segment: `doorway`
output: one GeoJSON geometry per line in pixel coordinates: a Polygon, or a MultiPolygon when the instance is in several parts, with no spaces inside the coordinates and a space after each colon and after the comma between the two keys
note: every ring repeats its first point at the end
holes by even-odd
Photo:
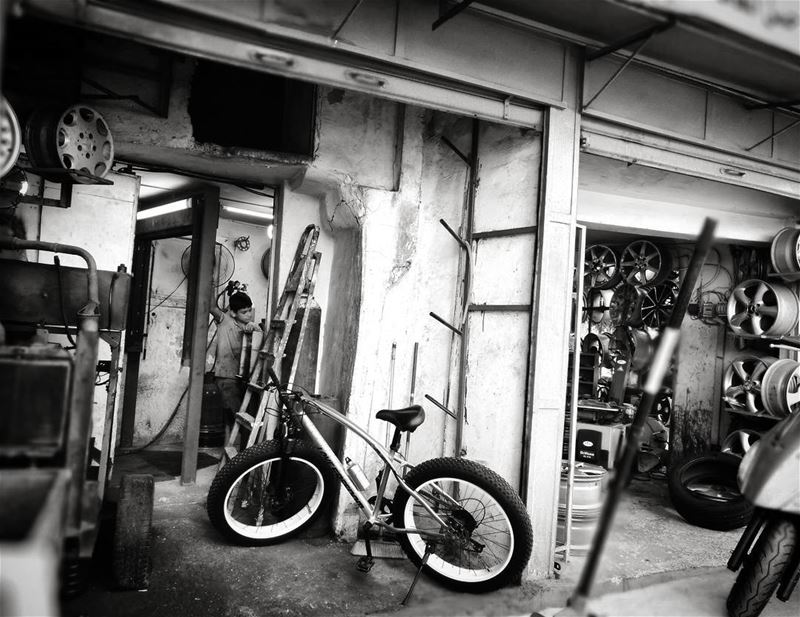
{"type": "Polygon", "coordinates": [[[120,446],[124,451],[161,450],[182,451],[181,474],[183,483],[194,482],[198,461],[199,439],[202,428],[203,380],[206,372],[213,369],[216,324],[210,316],[210,309],[227,310],[229,294],[243,290],[253,299],[257,322],[267,317],[271,298],[272,244],[274,190],[207,181],[200,185],[185,175],[139,170],[141,189],[133,265],[135,284],[131,299],[126,352],[126,391],[121,423],[120,446]]]}

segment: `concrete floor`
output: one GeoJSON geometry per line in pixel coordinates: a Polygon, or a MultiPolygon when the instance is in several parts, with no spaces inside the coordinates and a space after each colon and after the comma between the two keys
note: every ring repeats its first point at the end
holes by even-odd
{"type": "MultiPolygon", "coordinates": [[[[369,574],[357,572],[350,545],[326,537],[298,539],[277,546],[261,548],[230,546],[215,532],[205,516],[205,497],[216,468],[200,469],[196,485],[181,486],[177,479],[157,482],[154,515],[154,567],[149,590],[126,592],[109,590],[106,566],[97,565],[88,592],[63,604],[64,617],[114,617],[192,615],[198,617],[228,617],[336,615],[528,615],[548,607],[564,607],[581,572],[585,558],[575,557],[562,564],[557,577],[544,581],[525,581],[523,585],[483,595],[456,594],[422,577],[408,606],[400,605],[416,571],[406,559],[380,559],[369,574]]],[[[593,587],[593,598],[672,581],[721,572],[741,531],[717,532],[690,526],[670,506],[665,480],[634,480],[620,507],[593,587]]]]}

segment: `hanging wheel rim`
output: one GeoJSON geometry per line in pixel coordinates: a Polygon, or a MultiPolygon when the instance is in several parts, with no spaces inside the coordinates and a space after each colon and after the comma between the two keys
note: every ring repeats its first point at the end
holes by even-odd
{"type": "Polygon", "coordinates": [[[775,336],[787,335],[796,324],[800,308],[797,297],[786,287],[757,279],[750,279],[735,287],[728,301],[727,315],[730,328],[736,335],[775,336]]]}
{"type": "MultiPolygon", "coordinates": [[[[97,111],[84,105],[74,105],[61,114],[56,130],[56,152],[62,167],[68,170],[79,171],[89,175],[102,178],[110,171],[114,154],[113,141],[107,123],[97,111]]],[[[80,183],[92,183],[92,179],[78,176],[74,179],[80,183]]]]}
{"type": "Polygon", "coordinates": [[[620,261],[620,268],[624,282],[634,286],[656,285],[664,281],[670,275],[672,260],[669,253],[648,240],[637,240],[627,245],[623,251],[620,261]]]}
{"type": "Polygon", "coordinates": [[[622,284],[616,288],[609,304],[609,316],[612,322],[616,326],[620,326],[624,325],[637,326],[642,323],[642,316],[641,312],[642,300],[644,293],[640,288],[626,284],[622,284]]]}
{"type": "Polygon", "coordinates": [[[664,326],[672,313],[678,294],[678,288],[676,284],[668,281],[650,288],[646,291],[642,298],[640,310],[643,324],[648,327],[659,329],[664,326]]]}
{"type": "Polygon", "coordinates": [[[585,253],[584,268],[584,280],[586,288],[604,289],[608,289],[614,286],[618,281],[620,276],[618,259],[614,252],[610,247],[603,245],[592,245],[586,249],[585,253]]]}
{"type": "Polygon", "coordinates": [[[586,315],[591,323],[596,324],[600,323],[608,310],[608,308],[605,304],[605,299],[602,293],[598,289],[593,289],[587,293],[586,311],[586,315]]]}
{"type": "Polygon", "coordinates": [[[22,142],[22,138],[20,126],[18,119],[13,109],[5,98],[0,98],[0,177],[5,176],[15,165],[19,156],[22,142]]]}
{"type": "Polygon", "coordinates": [[[778,232],[772,241],[770,249],[770,256],[772,265],[775,271],[779,274],[793,274],[800,271],[800,230],[788,227],[778,232]]]}
{"type": "Polygon", "coordinates": [[[733,408],[744,410],[754,414],[762,414],[766,413],[765,403],[762,397],[763,381],[764,376],[769,367],[777,360],[773,356],[743,355],[733,359],[723,375],[723,400],[733,408]]]}
{"type": "Polygon", "coordinates": [[[772,415],[779,418],[785,417],[795,412],[800,405],[800,362],[788,359],[781,359],[773,363],[765,373],[762,384],[762,395],[766,409],[772,415]]]}
{"type": "Polygon", "coordinates": [[[631,369],[635,371],[639,371],[646,367],[649,363],[652,355],[652,340],[650,336],[646,331],[638,329],[632,329],[629,335],[632,342],[631,365],[631,369]]]}

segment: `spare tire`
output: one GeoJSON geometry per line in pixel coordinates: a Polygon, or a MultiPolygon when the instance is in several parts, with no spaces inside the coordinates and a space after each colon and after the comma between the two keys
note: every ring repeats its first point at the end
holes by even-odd
{"type": "Polygon", "coordinates": [[[705,452],[689,456],[671,465],[668,478],[669,493],[675,510],[688,522],[694,525],[715,530],[730,530],[745,526],[753,514],[753,505],[740,493],[736,477],[741,458],[732,454],[717,452],[705,452]]]}

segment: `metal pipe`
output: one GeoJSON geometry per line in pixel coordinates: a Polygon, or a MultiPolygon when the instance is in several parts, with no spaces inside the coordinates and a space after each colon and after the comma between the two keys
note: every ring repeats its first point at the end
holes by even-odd
{"type": "Polygon", "coordinates": [[[0,242],[0,248],[23,250],[29,249],[50,251],[50,252],[76,255],[84,259],[87,264],[88,303],[78,314],[84,317],[89,317],[99,314],[99,300],[97,266],[95,260],[91,254],[81,247],[70,245],[15,238],[2,238],[0,242]],[[91,306],[92,312],[87,311],[91,306]]]}
{"type": "Polygon", "coordinates": [[[469,185],[467,199],[465,222],[465,233],[462,241],[466,249],[465,276],[462,322],[462,337],[459,358],[459,380],[455,445],[456,457],[462,456],[464,426],[466,422],[466,391],[467,351],[469,331],[468,310],[472,271],[471,264],[472,259],[471,247],[475,201],[478,179],[478,172],[479,162],[478,155],[480,122],[476,117],[472,124],[472,134],[469,173],[469,185]]]}
{"type": "Polygon", "coordinates": [[[565,562],[569,560],[571,539],[571,526],[573,510],[573,498],[576,440],[578,414],[577,410],[580,363],[580,348],[578,337],[583,311],[582,301],[584,286],[584,256],[586,248],[586,228],[582,226],[575,226],[579,234],[578,247],[576,253],[576,264],[575,275],[576,281],[575,314],[573,326],[574,345],[573,350],[573,364],[571,378],[572,383],[569,409],[570,431],[568,447],[566,499],[565,506],[565,551],[564,556],[565,562]]]}

